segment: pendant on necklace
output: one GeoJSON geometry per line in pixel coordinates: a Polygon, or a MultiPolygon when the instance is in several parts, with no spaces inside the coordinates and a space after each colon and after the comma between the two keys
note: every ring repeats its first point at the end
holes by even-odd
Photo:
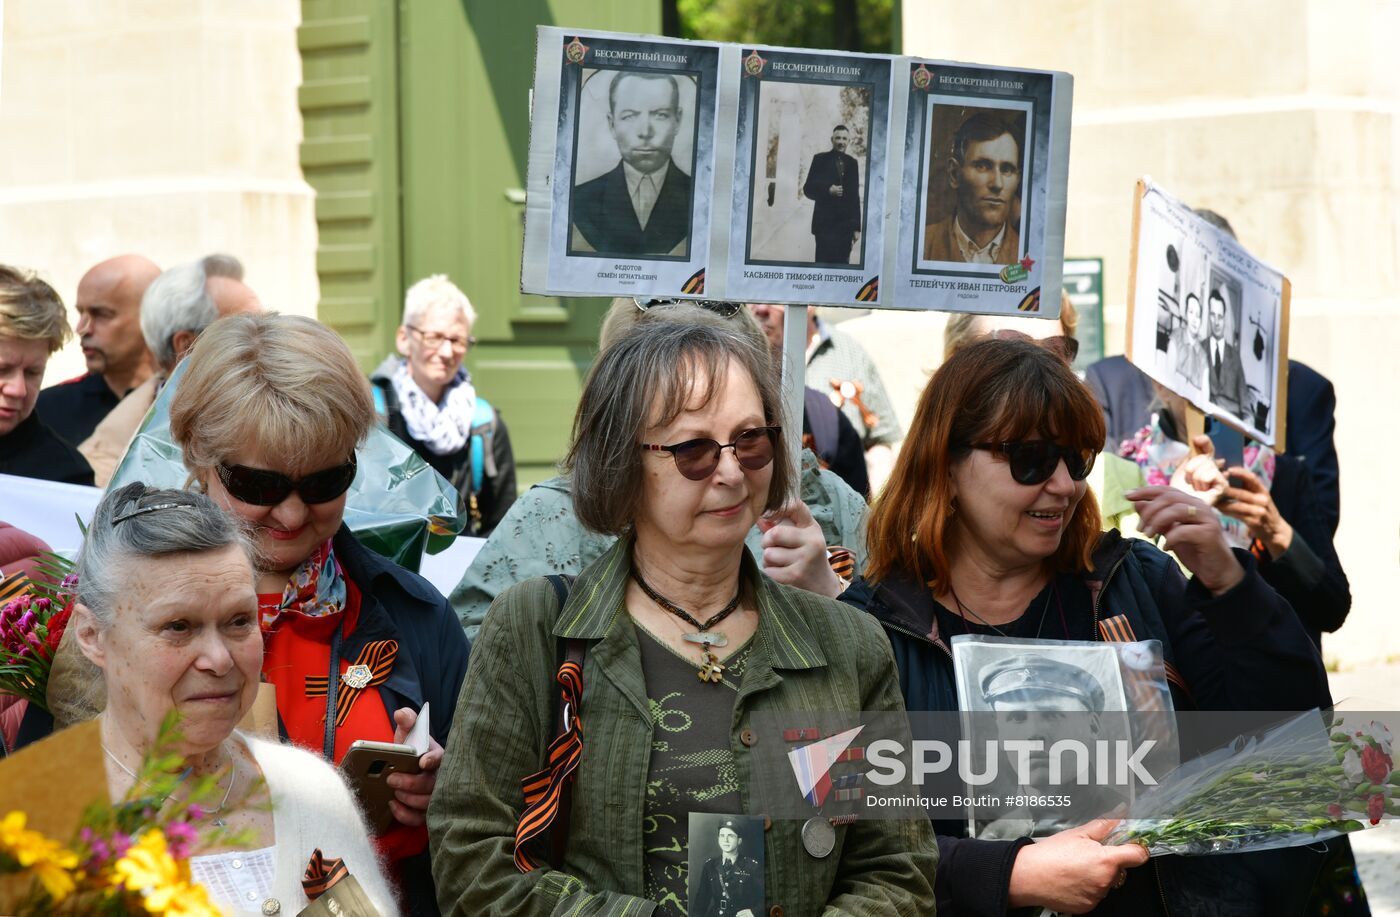
{"type": "Polygon", "coordinates": [[[698,633],[689,633],[683,634],[683,640],[707,647],[723,647],[727,645],[727,635],[717,632],[702,632],[698,633]]]}
{"type": "Polygon", "coordinates": [[[718,683],[722,681],[723,677],[722,673],[725,668],[711,650],[708,645],[703,648],[703,665],[697,673],[698,678],[703,682],[718,683]]]}

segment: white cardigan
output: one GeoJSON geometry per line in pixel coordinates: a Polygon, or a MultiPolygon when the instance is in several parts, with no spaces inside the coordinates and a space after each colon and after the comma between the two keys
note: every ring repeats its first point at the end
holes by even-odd
{"type": "Polygon", "coordinates": [[[298,748],[257,739],[240,732],[235,734],[246,744],[260,768],[271,797],[275,836],[276,870],[272,895],[280,904],[283,917],[295,915],[310,904],[300,884],[314,850],[319,847],[327,859],[340,858],[384,917],[398,917],[400,912],[375,851],[370,834],[352,796],[336,770],[318,756],[298,748]]]}

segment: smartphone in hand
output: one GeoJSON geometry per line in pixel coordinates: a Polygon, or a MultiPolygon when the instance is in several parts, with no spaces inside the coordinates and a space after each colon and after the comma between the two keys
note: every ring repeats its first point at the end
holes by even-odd
{"type": "Polygon", "coordinates": [[[392,826],[394,819],[389,804],[396,792],[387,782],[387,778],[394,773],[416,774],[420,772],[420,753],[411,745],[362,740],[357,740],[351,744],[339,765],[342,775],[353,791],[373,833],[381,834],[392,826]]]}

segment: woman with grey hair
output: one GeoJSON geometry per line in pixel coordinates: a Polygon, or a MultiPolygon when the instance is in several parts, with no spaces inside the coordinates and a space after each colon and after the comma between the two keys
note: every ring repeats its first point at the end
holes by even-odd
{"type": "MultiPolygon", "coordinates": [[[[781,507],[795,484],[786,455],[777,382],[764,344],[715,323],[657,320],[640,323],[599,355],[584,386],[566,462],[575,514],[586,527],[618,540],[571,583],[537,578],[517,584],[498,597],[484,621],[428,821],[441,909],[476,914],[685,914],[690,815],[748,813],[755,789],[752,716],[781,709],[800,723],[820,711],[903,710],[890,647],[871,621],[824,596],[778,584],[761,572],[743,541],[763,513],[781,507]],[[571,805],[551,816],[547,793],[525,806],[521,787],[565,778],[551,763],[574,761],[571,805]],[[557,678],[573,687],[562,738],[556,741],[557,678]],[[556,855],[546,865],[544,838],[553,838],[556,855]]],[[[824,817],[808,823],[775,820],[763,834],[766,903],[795,917],[825,913],[908,915],[931,913],[934,848],[927,821],[864,820],[833,827],[824,817]]]]}
{"type": "Polygon", "coordinates": [[[266,646],[262,671],[276,689],[280,725],[289,740],[339,765],[355,740],[403,743],[421,714],[429,719],[430,750],[419,758],[419,774],[395,773],[385,780],[395,791],[390,825],[374,837],[410,912],[435,914],[424,819],[467,664],[469,644],[447,600],[426,580],[367,549],[343,524],[347,493],[357,473],[356,451],[375,422],[369,386],[343,339],[328,327],[302,316],[263,314],[227,317],[206,329],[195,342],[170,410],[171,433],[196,484],[247,526],[258,552],[257,593],[259,620],[266,646]],[[327,672],[333,672],[334,693],[327,697],[327,672]]]}
{"type": "MultiPolygon", "coordinates": [[[[77,564],[78,584],[72,624],[80,651],[103,672],[107,704],[98,718],[110,798],[123,799],[137,787],[143,763],[153,751],[178,754],[182,771],[196,778],[214,776],[219,805],[207,811],[206,822],[225,831],[190,861],[192,876],[228,914],[297,913],[310,903],[300,881],[314,851],[341,858],[383,915],[399,913],[354,800],[333,769],[309,753],[249,736],[235,730],[257,696],[263,649],[250,545],[236,522],[201,493],[153,489],[136,482],[106,496],[96,510],[77,564]],[[156,747],[161,726],[172,711],[178,715],[175,747],[156,747]]],[[[148,800],[157,809],[170,801],[167,797],[148,800]]],[[[185,780],[172,795],[185,793],[185,780]]]]}
{"type": "Polygon", "coordinates": [[[467,535],[488,537],[516,498],[516,471],[509,433],[498,411],[478,393],[462,363],[471,344],[476,312],[466,295],[444,275],[433,275],[415,283],[406,293],[402,322],[396,334],[397,355],[388,356],[371,375],[376,409],[382,423],[416,452],[455,487],[459,495],[459,515],[468,520],[467,535]]]}

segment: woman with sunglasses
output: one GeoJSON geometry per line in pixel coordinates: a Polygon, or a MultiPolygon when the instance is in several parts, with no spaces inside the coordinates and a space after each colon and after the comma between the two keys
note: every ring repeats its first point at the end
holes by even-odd
{"type": "MultiPolygon", "coordinates": [[[[761,572],[743,541],[763,513],[783,505],[795,484],[786,454],[778,385],[764,344],[716,323],[648,319],[601,353],[585,382],[566,462],[575,513],[584,526],[618,540],[570,584],[535,577],[501,593],[486,616],[428,820],[442,910],[473,915],[653,914],[677,917],[686,913],[690,814],[751,815],[754,745],[783,739],[757,738],[753,716],[782,710],[798,724],[821,711],[903,710],[888,643],[872,620],[829,598],[776,583],[761,572]],[[526,806],[521,781],[538,774],[561,780],[573,762],[569,797],[556,804],[546,792],[526,806]],[[560,701],[560,683],[581,703],[560,701]],[[581,696],[572,677],[581,663],[581,696]]],[[[865,820],[839,825],[773,819],[762,832],[765,904],[752,914],[924,915],[932,912],[933,835],[925,820],[865,820]]],[[[713,843],[713,826],[695,841],[713,843]]]]}
{"type": "Polygon", "coordinates": [[[428,862],[425,814],[467,666],[469,645],[446,599],[425,580],[362,547],[343,523],[346,495],[356,473],[355,450],[376,421],[368,383],[343,340],[334,331],[307,317],[271,314],[234,316],[211,325],[197,340],[170,410],[171,434],[198,486],[248,527],[259,562],[257,585],[260,624],[265,645],[263,676],[275,686],[279,719],[285,738],[338,764],[354,741],[403,742],[425,703],[429,705],[431,750],[420,758],[421,775],[392,775],[394,824],[375,839],[408,913],[437,913],[428,862]],[[335,685],[335,715],[327,723],[327,678],[335,685]]]}
{"type": "MultiPolygon", "coordinates": [[[[1031,341],[977,341],[957,351],[935,374],[920,399],[908,439],[883,494],[871,513],[866,574],[842,598],[879,619],[893,646],[908,710],[958,711],[950,639],[961,634],[1084,641],[1116,639],[1161,640],[1177,708],[1298,711],[1329,702],[1321,660],[1290,608],[1262,581],[1248,552],[1231,550],[1207,505],[1172,487],[1145,487],[1129,492],[1146,533],[1159,534],[1193,576],[1188,582],[1174,560],[1148,542],[1101,532],[1099,513],[1085,481],[1104,439],[1103,418],[1095,400],[1060,356],[1031,341]]],[[[1166,897],[1186,903],[1209,861],[1246,858],[1158,859],[1155,868],[1136,870],[1147,854],[1135,846],[1107,848],[1098,843],[1111,825],[1100,820],[1038,841],[960,838],[960,825],[939,822],[938,913],[1002,915],[1010,908],[1037,906],[1064,913],[1158,914],[1166,897]]],[[[1276,913],[1257,904],[1263,891],[1241,879],[1228,885],[1202,913],[1276,913]]]]}

